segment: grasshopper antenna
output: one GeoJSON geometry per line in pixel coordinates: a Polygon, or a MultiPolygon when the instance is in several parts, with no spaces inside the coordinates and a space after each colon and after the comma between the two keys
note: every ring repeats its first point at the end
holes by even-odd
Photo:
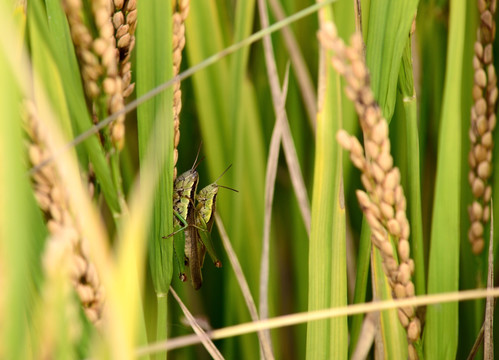
{"type": "Polygon", "coordinates": [[[197,154],[194,162],[192,168],[191,166],[191,171],[194,171],[204,159],[206,157],[203,157],[197,162],[200,152],[202,146],[202,142],[201,142],[198,148],[197,154]]]}
{"type": "Polygon", "coordinates": [[[230,164],[222,173],[213,183],[216,184],[219,179],[231,168],[232,164],[230,164]]]}
{"type": "Polygon", "coordinates": [[[232,188],[225,186],[221,185],[217,185],[218,187],[230,190],[238,193],[239,191],[233,188],[232,188]]]}
{"type": "Polygon", "coordinates": [[[223,172],[214,182],[214,184],[217,184],[217,186],[223,188],[234,191],[235,192],[240,192],[237,190],[226,186],[220,185],[218,185],[217,182],[231,167],[232,165],[231,163],[223,172]]]}

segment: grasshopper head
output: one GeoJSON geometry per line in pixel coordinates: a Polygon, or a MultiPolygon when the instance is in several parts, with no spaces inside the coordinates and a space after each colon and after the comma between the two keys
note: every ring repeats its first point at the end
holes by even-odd
{"type": "Polygon", "coordinates": [[[175,180],[174,185],[174,197],[178,197],[179,199],[183,198],[194,199],[194,194],[196,193],[198,182],[199,176],[196,170],[190,170],[183,173],[175,180]]]}
{"type": "Polygon", "coordinates": [[[176,178],[174,182],[174,191],[177,193],[181,193],[180,196],[187,196],[192,199],[194,198],[193,194],[195,194],[197,187],[199,175],[196,169],[200,163],[204,158],[200,158],[199,162],[197,161],[199,153],[201,147],[201,143],[195,160],[190,170],[186,171],[176,178]]]}
{"type": "Polygon", "coordinates": [[[216,196],[217,195],[219,186],[217,184],[213,183],[200,190],[196,196],[196,200],[201,203],[205,203],[210,200],[213,200],[216,196]]]}
{"type": "Polygon", "coordinates": [[[218,185],[217,182],[230,168],[233,165],[229,165],[217,179],[211,184],[200,190],[198,194],[196,195],[196,199],[198,203],[198,207],[201,211],[203,210],[207,212],[214,212],[216,202],[216,198],[219,188],[225,188],[237,192],[239,191],[222,185],[218,185]]]}

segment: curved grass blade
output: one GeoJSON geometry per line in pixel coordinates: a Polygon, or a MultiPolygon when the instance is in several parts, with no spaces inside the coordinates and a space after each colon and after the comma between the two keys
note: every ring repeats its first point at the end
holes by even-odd
{"type": "Polygon", "coordinates": [[[172,287],[170,289],[171,293],[181,308],[183,312],[187,318],[192,328],[199,338],[202,343],[213,359],[219,360],[223,360],[224,358],[220,352],[216,347],[208,336],[198,323],[194,317],[185,305],[172,287]]]}

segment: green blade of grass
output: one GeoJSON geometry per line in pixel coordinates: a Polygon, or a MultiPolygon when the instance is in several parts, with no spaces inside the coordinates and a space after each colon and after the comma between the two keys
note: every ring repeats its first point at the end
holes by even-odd
{"type": "MultiPolygon", "coordinates": [[[[323,100],[319,105],[319,111],[317,119],[316,144],[316,150],[314,170],[314,183],[312,201],[312,216],[309,251],[309,311],[346,305],[347,301],[345,225],[345,213],[342,180],[342,152],[336,140],[336,132],[341,129],[342,123],[340,77],[332,67],[330,63],[331,55],[323,52],[322,66],[319,70],[325,83],[325,89],[323,94],[318,97],[323,100]]],[[[329,358],[346,359],[348,352],[348,334],[347,317],[331,320],[327,320],[309,323],[307,329],[307,359],[329,358]]],[[[326,19],[332,20],[331,7],[327,7],[321,14],[326,19]]]]}
{"type": "MultiPolygon", "coordinates": [[[[335,14],[338,14],[335,19],[335,23],[338,31],[338,35],[348,43],[349,38],[355,32],[355,22],[353,5],[353,1],[340,1],[333,4],[335,14]]],[[[343,127],[349,134],[357,134],[359,130],[359,123],[353,102],[346,96],[342,96],[343,127]]],[[[357,183],[351,178],[354,167],[350,160],[348,152],[343,152],[343,175],[345,190],[345,194],[348,196],[353,186],[357,183]]],[[[345,89],[345,80],[341,78],[341,88],[345,89]]],[[[357,207],[357,201],[355,198],[355,206],[357,207]]]]}
{"type": "MultiPolygon", "coordinates": [[[[346,242],[346,221],[344,191],[341,175],[342,161],[341,162],[342,154],[339,150],[336,155],[336,171],[334,193],[335,200],[334,205],[332,223],[333,230],[332,233],[332,248],[331,271],[332,280],[331,293],[331,306],[338,307],[347,305],[347,285],[346,242]]],[[[347,358],[348,350],[348,317],[340,317],[331,320],[331,332],[332,338],[330,342],[330,352],[336,359],[347,358]]],[[[336,122],[339,130],[340,122],[336,122]]]]}
{"type": "MultiPolygon", "coordinates": [[[[486,300],[486,305],[484,325],[484,359],[490,360],[494,360],[494,350],[493,327],[494,319],[495,299],[492,297],[488,297],[486,300]]],[[[492,210],[490,222],[491,226],[491,230],[489,236],[488,260],[487,283],[487,288],[492,289],[494,286],[494,267],[493,244],[493,237],[494,215],[492,210]]],[[[493,202],[491,205],[493,206],[493,202]]]]}
{"type": "MultiPolygon", "coordinates": [[[[121,303],[124,322],[128,330],[129,342],[135,344],[147,344],[146,327],[144,319],[143,301],[141,295],[141,283],[145,273],[147,241],[149,233],[149,220],[153,215],[154,198],[157,193],[157,185],[160,178],[157,174],[165,171],[158,164],[166,164],[165,157],[171,153],[163,150],[163,134],[159,129],[164,128],[164,123],[157,121],[151,131],[147,148],[141,161],[141,178],[137,180],[129,197],[130,209],[122,223],[124,227],[118,232],[122,237],[117,248],[117,269],[115,281],[119,284],[116,289],[124,294],[129,294],[121,303]]],[[[156,337],[162,339],[166,337],[166,324],[168,313],[164,293],[158,293],[157,300],[157,323],[158,329],[156,337]]],[[[174,239],[162,239],[165,243],[174,239]]]]}
{"type": "MultiPolygon", "coordinates": [[[[362,227],[359,244],[359,250],[357,258],[357,270],[355,282],[355,291],[354,293],[353,304],[358,304],[366,302],[366,296],[370,261],[371,247],[371,239],[370,241],[371,234],[369,225],[363,217],[362,223],[362,227]]],[[[353,315],[350,330],[350,338],[349,355],[352,355],[357,345],[358,338],[360,334],[363,323],[364,316],[363,314],[353,315]]]]}
{"type": "MultiPolygon", "coordinates": [[[[460,232],[459,228],[460,212],[459,204],[460,198],[461,153],[461,109],[459,105],[460,98],[463,54],[465,10],[466,4],[460,1],[452,1],[450,16],[450,25],[445,82],[445,88],[438,146],[437,173],[431,235],[428,286],[428,293],[446,292],[458,290],[459,270],[459,254],[460,232]]],[[[424,339],[425,358],[430,359],[454,359],[457,351],[458,319],[457,303],[428,306],[426,324],[424,339]]]]}
{"type": "Polygon", "coordinates": [[[382,109],[382,113],[388,121],[391,119],[395,106],[397,84],[401,59],[404,50],[411,25],[417,10],[418,0],[402,1],[380,0],[373,0],[370,2],[369,17],[366,45],[366,60],[371,76],[371,87],[382,109]]]}
{"type": "MultiPolygon", "coordinates": [[[[2,266],[2,287],[5,289],[1,308],[3,323],[0,334],[3,346],[0,352],[4,358],[24,358],[29,352],[27,346],[26,320],[28,300],[28,287],[25,282],[29,276],[27,272],[28,266],[26,253],[29,249],[31,239],[30,218],[26,216],[28,212],[30,194],[28,182],[21,159],[23,154],[21,120],[19,110],[21,95],[16,81],[13,75],[5,53],[6,49],[1,46],[0,51],[0,114],[1,119],[0,124],[0,215],[0,254],[2,266]]],[[[9,39],[11,44],[16,44],[9,51],[20,50],[21,40],[16,36],[15,40],[9,39]]],[[[2,19],[0,27],[4,34],[12,34],[4,29],[6,19],[2,19]]],[[[10,13],[2,8],[2,14],[10,13]]],[[[8,18],[9,25],[13,25],[8,18]]]]}
{"type": "Polygon", "coordinates": [[[29,38],[31,53],[32,64],[34,69],[38,76],[35,80],[34,88],[35,98],[38,91],[43,91],[47,96],[53,105],[52,108],[58,119],[61,119],[61,129],[67,137],[72,137],[72,130],[69,121],[70,116],[66,107],[64,90],[62,84],[60,75],[51,55],[46,46],[44,39],[36,28],[32,17],[28,17],[29,38]]]}
{"type": "MultiPolygon", "coordinates": [[[[467,2],[466,13],[466,28],[464,38],[464,50],[463,54],[469,54],[469,57],[465,55],[465,59],[462,68],[461,103],[460,103],[463,119],[461,123],[462,129],[462,148],[461,161],[464,167],[461,182],[462,189],[461,194],[461,209],[466,210],[471,205],[474,199],[467,174],[470,169],[469,163],[470,139],[469,133],[471,129],[470,124],[470,110],[473,104],[472,89],[475,83],[474,78],[474,63],[471,59],[476,45],[477,31],[480,22],[480,18],[477,13],[477,3],[467,2]]],[[[459,281],[460,290],[486,286],[487,262],[487,251],[489,224],[484,225],[484,236],[485,244],[483,253],[477,256],[472,252],[469,240],[467,235],[471,225],[469,211],[461,211],[461,243],[459,263],[460,270],[459,281]]],[[[459,327],[458,355],[462,352],[468,353],[473,346],[473,342],[483,327],[485,308],[485,301],[481,300],[459,304],[459,327]]],[[[483,347],[480,343],[474,358],[484,358],[483,347]]],[[[497,159],[493,157],[493,168],[497,169],[497,159]]],[[[489,181],[493,190],[495,185],[489,181]]]]}
{"type": "MultiPolygon", "coordinates": [[[[173,183],[173,97],[172,88],[168,88],[165,92],[139,106],[137,113],[139,148],[139,155],[142,166],[145,159],[149,142],[159,138],[163,141],[156,147],[157,153],[153,155],[157,165],[155,171],[154,177],[158,178],[154,199],[153,211],[149,236],[149,257],[153,282],[157,297],[158,312],[156,338],[158,340],[166,338],[167,320],[166,312],[167,300],[166,296],[171,282],[173,270],[173,240],[165,240],[161,237],[170,234],[173,230],[173,214],[172,205],[173,183]]],[[[140,96],[171,78],[173,69],[172,60],[172,38],[171,5],[166,2],[138,2],[138,11],[137,46],[136,50],[137,68],[137,96],[140,96]]]]}
{"type": "MultiPolygon", "coordinates": [[[[418,11],[417,22],[417,33],[418,49],[420,54],[421,64],[420,72],[421,76],[420,81],[424,86],[424,90],[419,94],[420,104],[420,131],[421,135],[420,142],[421,154],[430,154],[430,158],[421,157],[422,167],[424,170],[422,179],[428,178],[433,178],[434,165],[433,158],[432,149],[435,145],[438,132],[438,128],[441,116],[445,70],[446,49],[448,29],[446,24],[440,18],[444,9],[438,8],[434,4],[430,4],[426,1],[421,1],[418,11]]],[[[427,212],[431,212],[431,199],[424,199],[423,204],[423,213],[427,212]]],[[[424,219],[424,229],[430,229],[429,219],[424,219]]],[[[429,230],[425,230],[425,238],[429,238],[429,230]]],[[[429,193],[427,198],[431,198],[429,193]]]]}
{"type": "MultiPolygon", "coordinates": [[[[499,186],[499,176],[497,176],[497,172],[499,168],[499,146],[494,146],[493,151],[493,167],[496,174],[493,178],[492,183],[493,194],[492,196],[493,202],[492,206],[494,215],[495,215],[494,220],[493,238],[492,238],[494,249],[493,248],[495,268],[497,269],[499,256],[499,231],[498,227],[497,214],[499,214],[499,198],[498,194],[499,186]]],[[[494,344],[499,344],[499,332],[496,327],[494,333],[494,344]]],[[[499,143],[499,131],[495,130],[494,133],[494,143],[497,144],[499,143]]],[[[498,323],[499,321],[496,316],[494,320],[495,325],[499,324],[498,323]]],[[[494,313],[497,314],[497,309],[494,313]]],[[[496,282],[497,280],[497,274],[496,276],[496,282]]]]}
{"type": "MultiPolygon", "coordinates": [[[[232,56],[231,60],[229,92],[229,119],[238,119],[243,109],[240,105],[242,98],[242,94],[243,82],[246,75],[245,73],[248,61],[249,47],[245,47],[245,48],[237,52],[232,56]]],[[[236,14],[234,36],[235,41],[239,41],[245,38],[251,34],[253,22],[253,14],[255,10],[255,0],[245,0],[247,1],[237,2],[236,9],[236,14]]],[[[234,127],[237,134],[237,122],[234,127]]]]}
{"type": "MultiPolygon", "coordinates": [[[[163,139],[163,145],[160,150],[166,152],[169,156],[157,156],[158,159],[164,159],[165,163],[158,164],[159,178],[158,192],[155,198],[154,211],[152,222],[152,231],[150,236],[152,269],[157,274],[153,276],[157,292],[167,293],[169,288],[172,274],[172,242],[162,241],[161,237],[171,233],[173,224],[172,216],[173,158],[172,154],[173,142],[172,93],[171,88],[163,93],[143,104],[138,109],[139,151],[142,160],[145,156],[149,141],[152,137],[152,129],[161,133],[159,137],[163,139]],[[161,122],[165,126],[156,126],[157,122],[161,122]]],[[[151,4],[144,4],[142,9],[139,4],[139,22],[137,48],[137,90],[138,96],[142,95],[159,84],[164,82],[172,76],[170,7],[165,4],[158,8],[151,4]]]]}
{"type": "MultiPolygon", "coordinates": [[[[463,54],[468,54],[463,61],[462,72],[461,99],[460,105],[463,118],[461,125],[462,133],[461,137],[462,143],[461,163],[463,164],[463,174],[461,178],[461,209],[465,210],[472,204],[473,196],[467,174],[470,169],[468,159],[469,159],[470,143],[469,133],[470,129],[470,111],[473,104],[472,90],[474,83],[474,71],[472,57],[477,36],[476,31],[479,21],[477,2],[466,2],[466,16],[463,54]]],[[[486,256],[487,251],[483,251],[481,255],[477,256],[473,253],[467,234],[471,225],[468,211],[461,211],[461,233],[459,266],[460,270],[459,283],[459,289],[469,289],[485,286],[486,282],[487,265],[486,256]]],[[[477,335],[482,327],[485,308],[485,302],[481,300],[459,303],[459,330],[458,353],[469,353],[473,346],[477,335]]],[[[483,347],[480,345],[476,358],[483,358],[483,347]]],[[[484,240],[487,245],[488,224],[484,229],[484,240]]],[[[493,169],[497,169],[497,158],[493,155],[493,169]]],[[[494,192],[497,188],[492,179],[491,185],[494,192]]],[[[495,142],[497,140],[497,131],[494,131],[495,142]]],[[[491,152],[496,152],[496,146],[491,152]]],[[[497,175],[492,178],[497,179],[497,175]]]]}
{"type": "Polygon", "coordinates": [[[412,62],[411,39],[409,36],[403,55],[399,76],[399,88],[402,94],[402,98],[406,123],[406,136],[407,148],[408,180],[407,194],[409,206],[409,218],[411,226],[411,256],[414,260],[415,264],[414,282],[416,290],[416,294],[419,295],[426,293],[425,278],[425,269],[424,258],[422,217],[421,206],[421,193],[420,174],[418,117],[417,116],[417,100],[414,86],[412,62]]]}
{"type": "MultiPolygon", "coordinates": [[[[382,311],[380,315],[380,323],[381,327],[380,331],[383,344],[383,351],[386,359],[407,359],[407,342],[405,332],[399,320],[396,308],[390,310],[382,311]]],[[[380,300],[392,300],[392,291],[385,274],[383,270],[381,256],[378,249],[373,249],[372,256],[372,266],[373,288],[376,297],[380,300]]]]}
{"type": "MultiPolygon", "coordinates": [[[[228,99],[227,86],[229,79],[227,59],[221,59],[208,68],[197,72],[193,76],[193,82],[196,100],[196,106],[198,110],[203,140],[206,145],[203,150],[209,160],[219,159],[222,164],[227,154],[225,150],[226,140],[230,134],[228,115],[228,102],[224,99],[228,99]],[[220,146],[210,146],[211,141],[220,146]],[[208,120],[203,121],[204,117],[208,120]]],[[[194,64],[200,63],[205,59],[223,49],[226,45],[223,41],[222,34],[223,25],[221,25],[218,13],[213,3],[209,2],[197,2],[192,4],[186,23],[186,47],[189,63],[194,64]],[[206,37],[208,31],[210,36],[206,37]]],[[[216,176],[214,172],[211,173],[216,176]]]]}

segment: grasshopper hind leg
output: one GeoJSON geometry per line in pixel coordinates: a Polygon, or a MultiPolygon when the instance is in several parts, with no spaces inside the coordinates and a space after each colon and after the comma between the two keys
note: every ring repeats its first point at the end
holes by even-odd
{"type": "Polygon", "coordinates": [[[210,232],[207,228],[207,226],[202,217],[198,216],[197,221],[197,225],[195,226],[198,231],[199,236],[201,241],[202,248],[204,248],[203,257],[204,258],[205,253],[208,252],[214,264],[218,268],[222,268],[222,263],[219,258],[216,252],[212,241],[210,232]]]}
{"type": "Polygon", "coordinates": [[[183,225],[182,226],[173,232],[166,236],[161,237],[164,239],[167,239],[173,236],[174,236],[182,231],[184,231],[188,226],[187,222],[178,212],[174,210],[174,214],[178,219],[179,223],[183,225]]]}

